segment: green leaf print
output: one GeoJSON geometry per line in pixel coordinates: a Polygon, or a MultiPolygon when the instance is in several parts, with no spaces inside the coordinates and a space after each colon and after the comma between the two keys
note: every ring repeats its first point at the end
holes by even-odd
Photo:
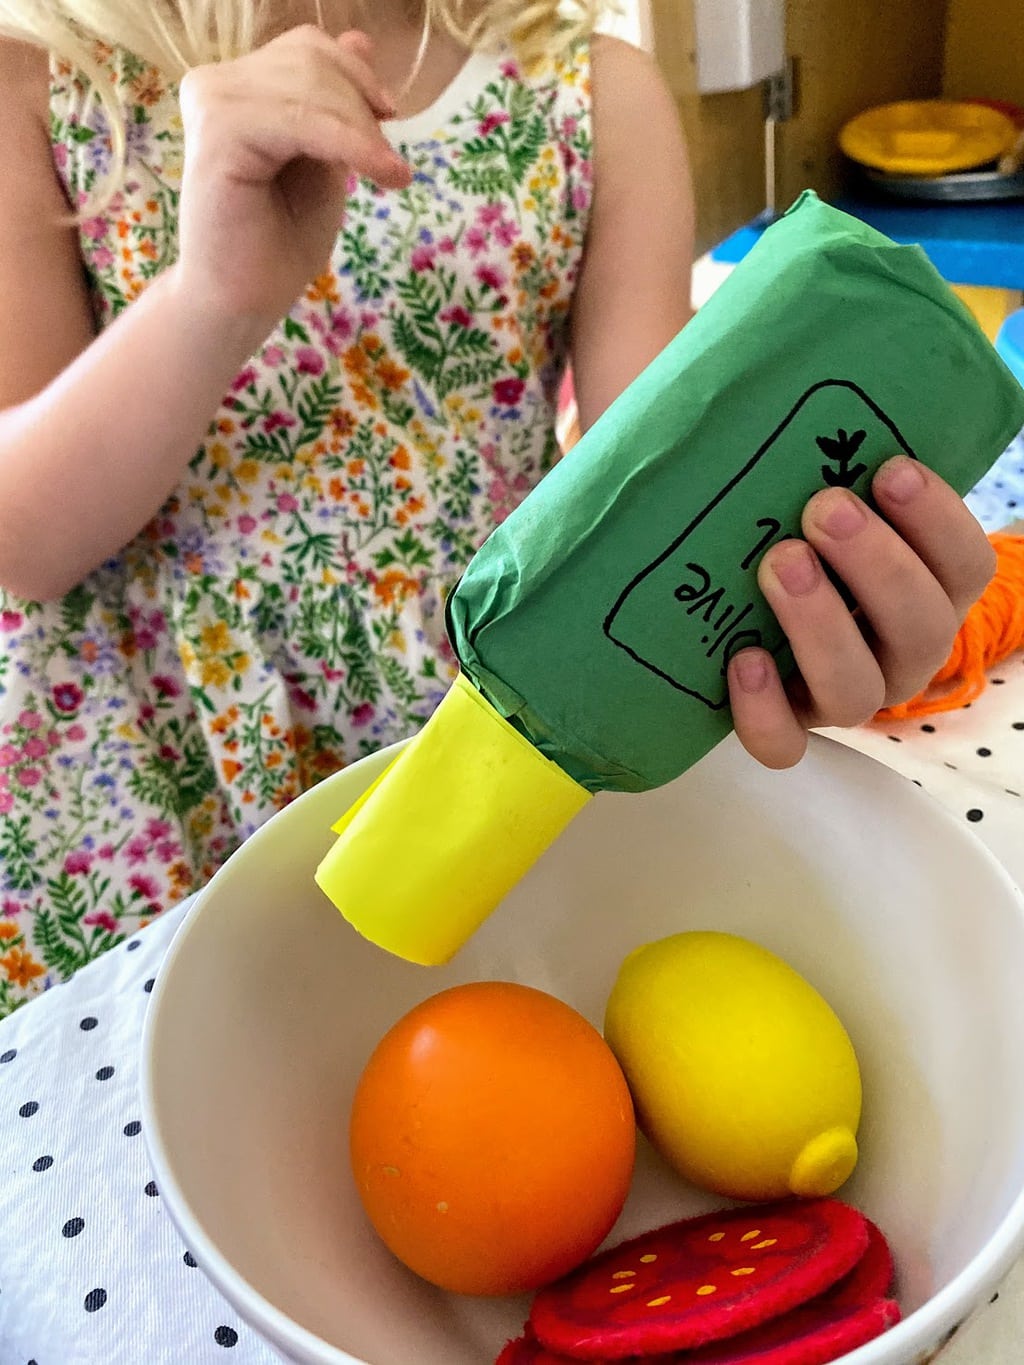
{"type": "Polygon", "coordinates": [[[162,759],[158,754],[149,753],[140,759],[128,778],[129,791],[140,800],[162,812],[181,817],[196,808],[218,785],[202,735],[189,734],[181,744],[182,752],[178,761],[162,759]]]}
{"type": "Polygon", "coordinates": [[[292,340],[297,340],[307,345],[311,342],[308,330],[290,316],[285,318],[283,325],[284,334],[287,339],[292,340]]]}
{"type": "Polygon", "coordinates": [[[341,386],[333,381],[329,375],[324,375],[311,383],[297,406],[297,413],[302,425],[296,442],[300,446],[313,442],[320,438],[331,416],[338,408],[342,391],[341,386]]]}
{"type": "Polygon", "coordinates": [[[96,596],[90,592],[81,583],[70,591],[62,600],[60,605],[62,630],[66,636],[76,635],[83,630],[96,596]]]}
{"type": "Polygon", "coordinates": [[[0,1019],[7,1017],[20,1007],[28,1002],[29,997],[16,998],[9,980],[0,979],[0,1019]]]}
{"type": "Polygon", "coordinates": [[[80,950],[71,946],[66,942],[56,919],[48,909],[40,909],[36,914],[33,927],[33,936],[44,963],[49,969],[63,979],[71,977],[86,960],[80,950]]]}
{"type": "Polygon", "coordinates": [[[360,222],[353,228],[348,228],[342,231],[342,243],[346,260],[361,301],[376,301],[383,297],[388,283],[387,276],[380,268],[380,252],[369,243],[366,224],[360,222]]]}
{"type": "Polygon", "coordinates": [[[30,821],[28,816],[20,816],[6,821],[0,829],[0,867],[5,881],[13,889],[25,892],[33,890],[40,885],[42,880],[35,868],[37,861],[37,845],[29,835],[30,821]]]}

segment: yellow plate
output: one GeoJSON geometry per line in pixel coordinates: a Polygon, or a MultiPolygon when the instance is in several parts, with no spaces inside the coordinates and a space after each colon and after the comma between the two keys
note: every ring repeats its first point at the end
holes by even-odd
{"type": "Polygon", "coordinates": [[[933,176],[971,169],[996,159],[1014,143],[1016,132],[1013,122],[999,111],[983,105],[936,100],[899,102],[868,109],[846,124],[839,134],[839,144],[844,153],[854,161],[893,174],[933,176]]]}

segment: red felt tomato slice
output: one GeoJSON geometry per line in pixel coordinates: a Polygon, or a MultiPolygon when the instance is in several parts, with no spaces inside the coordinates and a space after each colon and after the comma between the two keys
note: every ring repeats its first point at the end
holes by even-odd
{"type": "Polygon", "coordinates": [[[778,1317],[833,1287],[864,1256],[869,1242],[867,1222],[862,1214],[837,1200],[818,1199],[727,1210],[680,1222],[641,1236],[605,1252],[536,1296],[529,1320],[529,1331],[550,1351],[589,1361],[608,1361],[693,1348],[730,1337],[778,1317]]]}

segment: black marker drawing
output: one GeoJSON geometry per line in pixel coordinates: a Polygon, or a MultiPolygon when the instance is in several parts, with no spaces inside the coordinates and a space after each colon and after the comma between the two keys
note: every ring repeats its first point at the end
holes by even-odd
{"type": "Polygon", "coordinates": [[[731,656],[749,645],[762,645],[776,653],[786,645],[780,627],[756,588],[756,565],[770,545],[799,534],[799,513],[780,511],[779,502],[793,503],[793,487],[802,485],[799,507],[821,486],[848,487],[866,497],[872,475],[884,461],[901,453],[917,459],[895,424],[863,390],[848,380],[823,380],[806,391],[775,430],[722,489],[673,540],[624,587],[602,625],[607,638],[639,664],[675,688],[718,710],[727,704],[726,669],[731,656]],[[737,526],[750,529],[737,548],[737,526]]]}

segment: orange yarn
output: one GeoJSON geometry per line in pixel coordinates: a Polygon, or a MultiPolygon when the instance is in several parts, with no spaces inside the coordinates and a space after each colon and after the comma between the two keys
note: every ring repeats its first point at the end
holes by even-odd
{"type": "Polygon", "coordinates": [[[1001,532],[988,536],[997,553],[997,569],[994,577],[981,597],[970,610],[957,636],[950,657],[925,690],[909,701],[880,711],[875,720],[900,720],[928,715],[961,707],[977,698],[986,687],[988,669],[1024,646],[1024,537],[1001,532]]]}

